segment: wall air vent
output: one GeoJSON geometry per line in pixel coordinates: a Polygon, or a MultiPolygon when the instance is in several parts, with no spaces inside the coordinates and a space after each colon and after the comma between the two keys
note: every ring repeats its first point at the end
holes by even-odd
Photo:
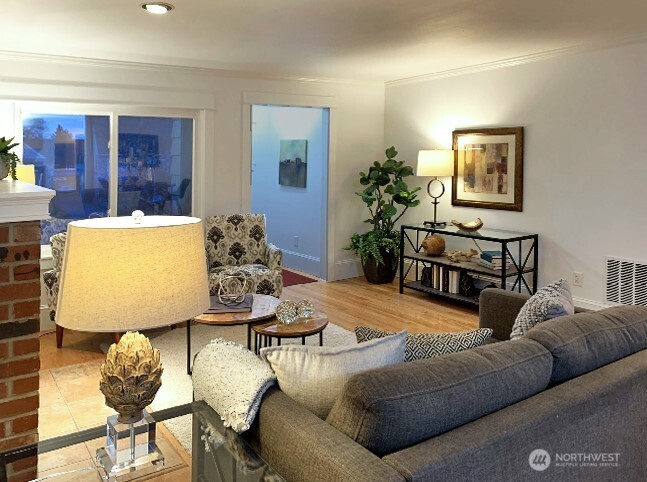
{"type": "Polygon", "coordinates": [[[606,257],[606,300],[613,303],[617,303],[627,305],[640,305],[647,306],[647,262],[642,262],[620,258],[606,257]]]}

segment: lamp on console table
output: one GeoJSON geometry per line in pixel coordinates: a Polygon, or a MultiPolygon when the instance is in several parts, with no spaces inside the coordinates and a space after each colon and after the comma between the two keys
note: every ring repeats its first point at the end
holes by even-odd
{"type": "Polygon", "coordinates": [[[161,384],[162,368],[159,351],[153,348],[147,338],[135,331],[161,327],[189,319],[205,311],[210,305],[202,220],[197,218],[177,216],[145,216],[138,210],[132,216],[88,219],[69,223],[57,305],[57,321],[62,327],[81,331],[126,333],[117,344],[111,345],[101,371],[100,388],[106,399],[106,404],[119,413],[107,419],[107,447],[98,449],[97,456],[109,480],[119,480],[133,471],[145,473],[159,469],[163,464],[163,456],[155,444],[155,423],[145,409],[153,400],[161,384]]]}
{"type": "Polygon", "coordinates": [[[428,194],[433,200],[434,212],[433,221],[425,221],[423,225],[430,226],[446,226],[447,222],[437,221],[437,206],[439,203],[438,199],[444,194],[445,188],[444,183],[437,178],[442,177],[451,177],[454,173],[454,150],[420,150],[418,156],[418,160],[416,176],[421,177],[426,177],[433,176],[433,179],[428,183],[427,190],[428,194]],[[436,182],[440,184],[440,192],[436,195],[432,194],[432,185],[436,182]]]}

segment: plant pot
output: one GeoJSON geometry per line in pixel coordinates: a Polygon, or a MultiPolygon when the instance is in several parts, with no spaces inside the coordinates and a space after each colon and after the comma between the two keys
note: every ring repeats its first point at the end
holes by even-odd
{"type": "Polygon", "coordinates": [[[1,159],[0,160],[0,180],[4,179],[9,173],[9,169],[1,159]]]}
{"type": "Polygon", "coordinates": [[[385,284],[393,282],[398,266],[398,257],[391,253],[382,253],[383,263],[378,265],[374,258],[370,258],[362,263],[363,272],[367,281],[374,284],[385,284]]]}

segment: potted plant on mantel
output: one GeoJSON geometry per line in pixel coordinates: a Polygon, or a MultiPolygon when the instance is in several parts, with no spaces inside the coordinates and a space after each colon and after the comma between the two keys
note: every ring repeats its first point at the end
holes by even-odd
{"type": "Polygon", "coordinates": [[[359,173],[361,185],[366,186],[364,190],[356,193],[366,203],[371,215],[365,222],[372,225],[372,230],[365,233],[355,233],[351,238],[351,243],[346,249],[353,251],[360,257],[365,277],[369,282],[377,284],[391,283],[394,279],[398,264],[399,248],[399,233],[394,228],[395,224],[410,207],[414,207],[420,204],[420,200],[416,199],[419,187],[410,190],[403,178],[413,175],[413,168],[400,161],[396,160],[397,150],[392,146],[385,151],[387,159],[382,163],[375,161],[368,171],[359,173]],[[398,215],[398,206],[404,207],[398,215]]]}
{"type": "Polygon", "coordinates": [[[12,148],[18,145],[18,143],[13,143],[14,137],[7,140],[5,137],[0,137],[0,180],[4,179],[10,173],[13,180],[17,180],[16,171],[16,166],[19,159],[16,153],[10,152],[12,148]]]}

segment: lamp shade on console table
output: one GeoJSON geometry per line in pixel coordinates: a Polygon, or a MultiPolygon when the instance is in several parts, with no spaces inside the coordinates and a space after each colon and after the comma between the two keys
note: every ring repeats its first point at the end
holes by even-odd
{"type": "Polygon", "coordinates": [[[427,188],[428,195],[433,199],[434,213],[433,221],[426,221],[425,224],[432,226],[443,226],[447,224],[446,222],[438,222],[436,217],[437,211],[438,199],[445,193],[445,187],[442,181],[438,180],[439,177],[450,177],[454,175],[454,150],[420,150],[418,156],[418,162],[416,172],[416,176],[421,177],[434,177],[429,182],[427,188]],[[436,195],[432,194],[432,187],[435,180],[440,186],[440,192],[436,195]]]}

